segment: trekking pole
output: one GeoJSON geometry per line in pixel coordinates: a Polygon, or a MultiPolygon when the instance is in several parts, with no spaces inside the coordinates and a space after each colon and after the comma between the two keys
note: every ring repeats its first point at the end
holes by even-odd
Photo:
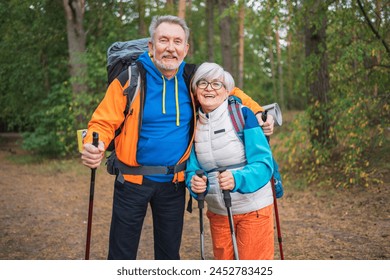
{"type": "MultiPolygon", "coordinates": [[[[232,212],[231,207],[232,206],[231,199],[230,191],[228,190],[223,190],[223,196],[228,215],[229,224],[232,240],[234,254],[234,258],[235,260],[239,260],[238,250],[236,238],[234,228],[234,224],[232,212]]],[[[227,170],[225,169],[219,169],[221,170],[217,170],[221,173],[227,170]]]]}
{"type": "MultiPolygon", "coordinates": [[[[201,259],[204,260],[205,260],[204,251],[204,232],[203,213],[204,204],[205,194],[203,193],[199,193],[198,196],[198,201],[199,215],[200,235],[200,249],[201,259]]],[[[197,176],[201,178],[203,177],[204,171],[202,170],[197,170],[196,173],[197,176]]]]}
{"type": "Polygon", "coordinates": [[[282,238],[280,224],[278,210],[276,194],[275,187],[275,183],[274,176],[272,176],[271,181],[272,190],[273,194],[274,206],[275,215],[277,230],[278,242],[279,246],[280,256],[281,260],[284,260],[284,257],[282,243],[282,238]]]}
{"type": "MultiPolygon", "coordinates": [[[[92,168],[91,171],[90,189],[89,204],[88,220],[87,231],[86,243],[85,260],[89,260],[90,244],[91,234],[92,220],[93,206],[94,192],[95,180],[96,168],[92,168]]],[[[93,142],[92,144],[96,147],[98,147],[99,136],[97,132],[93,132],[93,142]]]]}
{"type": "MultiPolygon", "coordinates": [[[[273,196],[274,208],[275,216],[277,231],[278,242],[280,255],[281,260],[284,260],[284,257],[282,243],[282,236],[281,232],[279,216],[278,209],[276,194],[275,186],[275,182],[274,175],[272,175],[271,179],[271,183],[273,196]]],[[[264,111],[262,115],[262,120],[265,122],[267,118],[267,111],[264,111]]],[[[269,145],[270,147],[270,140],[269,136],[266,136],[269,145]]]]}

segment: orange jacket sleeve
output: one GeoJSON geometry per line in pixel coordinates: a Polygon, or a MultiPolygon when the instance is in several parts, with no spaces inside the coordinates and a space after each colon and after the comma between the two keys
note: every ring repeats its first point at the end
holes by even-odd
{"type": "Polygon", "coordinates": [[[86,136],[84,139],[84,143],[92,143],[92,132],[97,132],[99,135],[99,140],[104,142],[106,149],[114,137],[116,129],[118,129],[124,120],[124,110],[126,106],[127,98],[123,93],[123,88],[117,79],[112,82],[108,88],[105,96],[98,106],[94,112],[88,125],[88,131],[86,136]]]}
{"type": "Polygon", "coordinates": [[[241,100],[242,104],[248,107],[256,114],[260,112],[263,112],[264,110],[258,103],[254,101],[251,97],[246,94],[240,89],[236,87],[230,92],[230,95],[233,95],[237,97],[241,100]]]}

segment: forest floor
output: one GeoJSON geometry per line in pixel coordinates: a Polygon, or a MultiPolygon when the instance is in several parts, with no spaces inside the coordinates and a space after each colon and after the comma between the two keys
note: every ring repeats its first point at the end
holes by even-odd
{"type": "MultiPolygon", "coordinates": [[[[46,160],[40,163],[28,162],[29,157],[17,147],[17,139],[11,136],[0,137],[0,160],[1,164],[0,175],[0,260],[78,260],[84,258],[88,211],[90,179],[90,170],[82,165],[79,159],[50,161],[46,160]]],[[[336,189],[331,186],[311,186],[304,188],[285,185],[285,195],[277,201],[283,239],[283,249],[286,260],[390,260],[390,206],[389,169],[383,171],[383,184],[364,188],[336,189]]],[[[113,177],[107,174],[103,166],[97,169],[96,178],[90,259],[106,259],[112,201],[113,177]]],[[[181,258],[185,260],[199,260],[199,223],[198,210],[195,202],[192,214],[186,212],[181,252],[181,258]]],[[[137,259],[153,259],[153,244],[151,215],[149,210],[145,222],[137,259]]],[[[207,218],[205,218],[205,245],[206,259],[212,259],[212,249],[207,218]]],[[[275,237],[275,259],[279,259],[279,247],[275,237]]]]}

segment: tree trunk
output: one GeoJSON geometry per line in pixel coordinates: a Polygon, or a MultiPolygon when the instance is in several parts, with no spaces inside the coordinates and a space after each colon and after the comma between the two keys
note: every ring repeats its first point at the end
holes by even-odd
{"type": "MultiPolygon", "coordinates": [[[[292,36],[293,32],[291,29],[286,32],[288,32],[287,37],[287,76],[287,88],[288,92],[287,93],[287,97],[292,96],[293,94],[293,78],[292,67],[293,63],[292,56],[292,36]]],[[[292,5],[290,0],[287,1],[288,7],[288,21],[287,25],[292,27],[292,23],[291,21],[293,13],[292,5]]],[[[288,106],[286,103],[286,110],[288,106]]]]}
{"type": "MultiPolygon", "coordinates": [[[[187,57],[190,61],[193,56],[194,50],[194,42],[193,38],[194,38],[192,31],[191,34],[189,38],[189,50],[187,56],[187,57]]],[[[193,30],[192,14],[190,12],[189,17],[189,19],[187,16],[187,25],[189,26],[190,30],[193,30]]],[[[192,9],[192,0],[188,0],[188,10],[191,11],[192,9]]]]}
{"type": "Polygon", "coordinates": [[[239,53],[238,74],[238,87],[243,88],[244,80],[244,27],[245,7],[245,3],[241,2],[240,4],[239,13],[239,53]]]}
{"type": "Polygon", "coordinates": [[[318,144],[324,147],[330,147],[334,145],[335,140],[330,133],[330,127],[328,102],[329,80],[328,65],[326,45],[326,38],[327,16],[326,18],[327,5],[321,0],[315,0],[313,5],[309,6],[306,13],[308,16],[305,27],[305,53],[307,60],[316,61],[310,66],[311,70],[308,74],[309,99],[308,101],[311,107],[310,116],[310,120],[312,124],[310,127],[310,137],[312,144],[318,144]]]}
{"type": "MultiPolygon", "coordinates": [[[[88,87],[86,82],[87,78],[87,65],[85,53],[86,47],[86,34],[83,27],[84,14],[85,4],[85,0],[63,0],[66,18],[67,36],[68,40],[69,62],[70,79],[72,87],[73,97],[74,104],[78,104],[77,97],[81,94],[87,92],[88,87]]],[[[82,113],[84,110],[80,108],[75,108],[76,113],[75,120],[75,126],[85,123],[85,115],[82,113]]]]}
{"type": "Polygon", "coordinates": [[[284,85],[282,61],[281,52],[280,40],[279,33],[279,26],[278,17],[275,17],[275,29],[276,27],[275,36],[275,40],[277,52],[278,75],[279,87],[279,98],[282,110],[283,109],[285,108],[284,99],[284,85]]]}
{"type": "Polygon", "coordinates": [[[178,17],[185,19],[186,15],[186,0],[179,0],[178,7],[178,17]]]}
{"type": "MultiPolygon", "coordinates": [[[[375,3],[375,10],[377,15],[380,15],[382,10],[382,4],[381,0],[376,0],[375,3]]],[[[378,65],[381,64],[381,52],[382,51],[378,50],[378,54],[376,56],[375,54],[373,55],[378,65]]],[[[378,96],[378,83],[375,83],[374,86],[373,90],[373,94],[374,96],[378,96]]],[[[380,28],[381,21],[381,17],[376,17],[375,20],[375,24],[378,30],[379,26],[380,28]]],[[[389,9],[384,9],[387,10],[389,9]]],[[[384,18],[386,18],[385,16],[384,18]]]]}
{"type": "MultiPolygon", "coordinates": [[[[275,62],[273,48],[273,40],[272,29],[271,18],[269,18],[270,21],[268,25],[267,32],[267,36],[269,41],[268,45],[269,49],[270,65],[271,72],[272,86],[273,84],[272,90],[273,98],[276,103],[277,99],[277,92],[276,79],[275,62]]],[[[267,9],[269,15],[271,12],[269,3],[267,3],[267,9]]]]}
{"type": "Polygon", "coordinates": [[[174,1],[172,0],[167,0],[166,3],[165,7],[168,14],[174,15],[175,13],[174,1]]]}
{"type": "Polygon", "coordinates": [[[119,9],[119,13],[118,17],[121,18],[125,15],[126,9],[124,7],[124,3],[120,0],[119,0],[118,4],[119,8],[118,11],[119,9]]]}
{"type": "Polygon", "coordinates": [[[137,1],[138,5],[139,23],[138,22],[139,29],[139,33],[141,37],[147,37],[147,28],[145,22],[145,4],[144,0],[139,0],[137,1]]]}
{"type": "Polygon", "coordinates": [[[206,11],[207,31],[207,56],[209,61],[212,62],[214,61],[214,0],[207,0],[206,3],[206,11]]]}
{"type": "MultiPolygon", "coordinates": [[[[226,15],[221,19],[220,24],[221,44],[221,48],[223,65],[224,69],[232,74],[233,74],[233,62],[232,57],[233,59],[232,48],[232,43],[230,31],[231,31],[231,21],[232,21],[230,16],[226,15]]],[[[229,7],[232,2],[232,0],[218,0],[219,12],[221,16],[229,7]]]]}
{"type": "Polygon", "coordinates": [[[64,7],[65,11],[67,27],[67,32],[69,55],[69,62],[70,72],[73,94],[77,95],[82,92],[86,92],[87,90],[86,80],[87,66],[85,59],[86,41],[86,34],[83,27],[84,14],[85,4],[85,0],[63,0],[64,7]]]}

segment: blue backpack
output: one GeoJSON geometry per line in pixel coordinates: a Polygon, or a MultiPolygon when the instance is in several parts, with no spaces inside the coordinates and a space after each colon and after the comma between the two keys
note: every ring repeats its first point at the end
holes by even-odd
{"type": "MultiPolygon", "coordinates": [[[[230,96],[228,100],[229,107],[229,114],[234,128],[239,137],[242,138],[243,136],[243,131],[245,124],[245,120],[241,110],[242,105],[237,99],[232,96],[230,96]]],[[[273,177],[275,189],[275,194],[276,198],[280,198],[284,195],[284,190],[282,184],[281,174],[279,172],[279,168],[274,158],[273,159],[274,170],[273,177]]]]}

